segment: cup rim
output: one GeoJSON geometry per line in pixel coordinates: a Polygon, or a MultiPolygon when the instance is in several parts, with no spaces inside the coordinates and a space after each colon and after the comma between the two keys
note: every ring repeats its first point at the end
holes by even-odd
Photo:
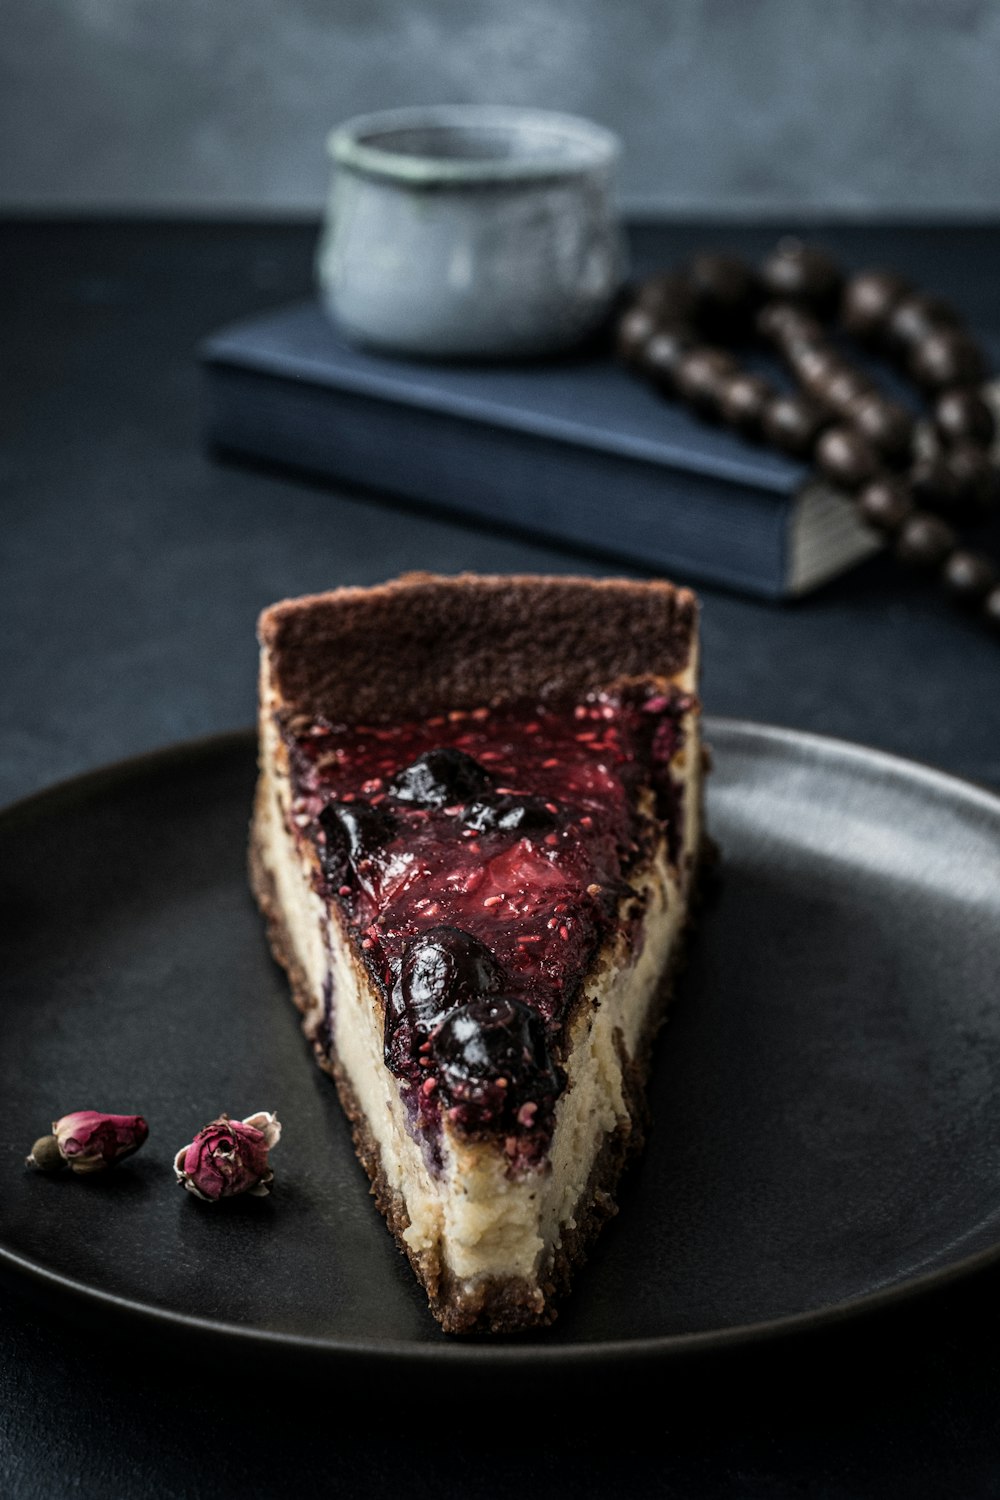
{"type": "Polygon", "coordinates": [[[612,131],[583,117],[542,109],[485,105],[443,105],[431,107],[408,107],[358,115],[341,122],[327,136],[327,153],[339,167],[413,187],[463,186],[576,177],[613,166],[622,151],[620,141],[612,131]],[[573,161],[555,151],[534,156],[465,159],[387,150],[367,138],[406,130],[460,129],[464,127],[517,132],[533,127],[560,135],[584,151],[573,161]]]}

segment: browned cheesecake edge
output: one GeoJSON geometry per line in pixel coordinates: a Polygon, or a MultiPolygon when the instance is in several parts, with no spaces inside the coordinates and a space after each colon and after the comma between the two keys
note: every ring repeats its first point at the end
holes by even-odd
{"type": "Polygon", "coordinates": [[[581,694],[615,681],[656,676],[674,679],[689,667],[696,638],[697,606],[694,594],[664,581],[528,576],[438,575],[415,573],[373,588],[345,588],[275,604],[261,614],[257,632],[269,658],[272,686],[289,711],[351,722],[386,721],[522,697],[581,694]]]}

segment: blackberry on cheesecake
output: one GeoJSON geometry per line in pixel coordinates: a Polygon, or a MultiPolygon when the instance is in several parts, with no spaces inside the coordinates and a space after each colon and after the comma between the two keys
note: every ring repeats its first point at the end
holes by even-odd
{"type": "Polygon", "coordinates": [[[550,1321],[574,1265],[609,1212],[622,1165],[640,1141],[647,1056],[682,942],[702,838],[696,611],[693,595],[668,584],[562,578],[411,575],[378,588],[341,590],[275,605],[261,616],[260,772],[251,843],[252,883],[319,1062],[334,1078],[379,1205],[446,1331],[512,1332],[550,1321]]]}

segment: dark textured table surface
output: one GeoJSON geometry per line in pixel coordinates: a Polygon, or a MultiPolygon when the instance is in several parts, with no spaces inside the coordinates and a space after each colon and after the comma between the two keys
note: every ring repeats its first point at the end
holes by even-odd
{"type": "MultiPolygon", "coordinates": [[[[291,478],[214,463],[199,446],[196,340],[224,321],[306,293],[315,231],[303,226],[10,223],[0,228],[3,312],[0,593],[3,712],[0,718],[0,800],[11,800],[75,772],[170,742],[250,723],[255,705],[254,619],[261,606],[282,595],[382,579],[409,568],[621,572],[601,562],[291,478]]],[[[75,1329],[10,1287],[0,1292],[0,1492],[17,1500],[57,1497],[208,1497],[326,1492],[389,1495],[634,1492],[668,1496],[1000,1495],[1000,1271],[992,1270],[864,1323],[654,1375],[654,1429],[642,1432],[631,1391],[516,1391],[436,1401],[434,1390],[385,1389],[376,1400],[297,1381],[294,1370],[220,1369],[75,1329]]],[[[704,590],[704,698],[709,711],[831,733],[917,758],[993,786],[1000,785],[1000,645],[880,558],[798,605],[780,608],[704,590]]],[[[822,233],[854,263],[890,262],[958,301],[975,324],[1000,330],[1000,229],[853,227],[822,233]]],[[[678,255],[709,239],[763,250],[773,233],[686,227],[674,233],[678,255]]]]}

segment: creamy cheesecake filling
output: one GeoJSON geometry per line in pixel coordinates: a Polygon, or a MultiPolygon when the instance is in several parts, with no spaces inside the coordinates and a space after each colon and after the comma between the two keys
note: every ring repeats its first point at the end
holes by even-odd
{"type": "Polygon", "coordinates": [[[567,1086],[556,1103],[555,1124],[546,1158],[537,1166],[512,1174],[509,1161],[489,1143],[471,1139],[442,1122],[438,1171],[414,1137],[405,1088],[384,1065],[384,999],[354,952],[340,916],[314,889],[307,841],[295,825],[285,748],[268,707],[262,716],[262,777],[256,821],[257,852],[274,883],[276,896],[311,1002],[303,1024],[317,1038],[329,1022],[333,1049],[376,1144],[389,1186],[402,1197],[409,1223],[402,1237],[416,1260],[435,1259],[465,1288],[493,1278],[535,1280],[548,1264],[563,1232],[572,1228],[595,1161],[608,1135],[630,1121],[622,1068],[649,1027],[660,981],[685,921],[691,868],[700,838],[700,755],[695,714],[684,715],[682,747],[671,766],[681,797],[683,831],[675,864],[669,866],[664,842],[644,875],[637,872],[631,883],[645,894],[645,909],[639,926],[622,924],[585,983],[564,1046],[567,1086]],[[329,1015],[324,993],[332,985],[329,1015]]]}

